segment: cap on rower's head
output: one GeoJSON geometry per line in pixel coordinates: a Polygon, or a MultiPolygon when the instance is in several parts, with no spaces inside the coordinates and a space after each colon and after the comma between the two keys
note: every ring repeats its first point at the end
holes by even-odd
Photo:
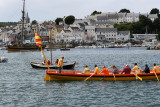
{"type": "Polygon", "coordinates": [[[153,65],[156,66],[155,62],[153,65]]]}
{"type": "Polygon", "coordinates": [[[127,67],[130,67],[128,66],[130,65],[126,64],[127,67]]]}
{"type": "Polygon", "coordinates": [[[64,59],[64,56],[61,58],[64,59]]]}
{"type": "Polygon", "coordinates": [[[84,67],[89,67],[87,65],[84,67]]]}
{"type": "Polygon", "coordinates": [[[95,66],[96,67],[97,67],[96,63],[95,66]]]}
{"type": "Polygon", "coordinates": [[[105,66],[102,67],[105,68],[105,66]]]}

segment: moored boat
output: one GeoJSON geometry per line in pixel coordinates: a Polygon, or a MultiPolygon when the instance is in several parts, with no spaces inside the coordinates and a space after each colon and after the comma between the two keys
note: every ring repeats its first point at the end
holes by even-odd
{"type": "MultiPolygon", "coordinates": [[[[88,77],[94,73],[94,71],[91,71],[90,74],[82,74],[82,71],[62,71],[62,73],[58,73],[58,71],[48,71],[48,68],[46,71],[46,77],[43,79],[47,81],[54,80],[70,81],[74,81],[76,80],[80,81],[84,80],[88,77]]],[[[114,77],[111,73],[113,71],[109,71],[110,73],[111,74],[102,74],[94,75],[90,78],[87,80],[98,80],[113,81],[129,81],[138,80],[135,76],[134,74],[115,74],[115,79],[114,77]]],[[[155,74],[154,74],[151,69],[151,73],[146,73],[138,74],[138,76],[142,78],[144,80],[155,80],[156,78],[155,74]]],[[[158,78],[160,78],[160,73],[157,73],[158,78]]]]}
{"type": "MultiPolygon", "coordinates": [[[[32,62],[30,63],[33,68],[39,68],[48,69],[47,65],[45,64],[32,62]]],[[[63,69],[74,69],[76,62],[74,63],[64,63],[63,65],[63,69]]],[[[48,66],[50,67],[48,68],[54,69],[58,69],[57,66],[58,65],[53,64],[48,66]]]]}
{"type": "Polygon", "coordinates": [[[8,61],[8,58],[4,56],[0,56],[0,63],[4,63],[8,61]]]}

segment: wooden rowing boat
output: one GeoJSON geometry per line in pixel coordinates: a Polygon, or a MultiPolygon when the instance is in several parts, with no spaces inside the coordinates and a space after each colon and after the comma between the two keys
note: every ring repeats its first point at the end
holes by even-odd
{"type": "MultiPolygon", "coordinates": [[[[47,81],[54,80],[70,81],[74,81],[77,80],[82,81],[84,80],[92,74],[95,72],[93,71],[91,71],[90,74],[82,74],[82,71],[62,71],[62,73],[58,73],[58,71],[48,71],[48,69],[46,69],[46,77],[43,79],[47,81]]],[[[113,75],[111,73],[113,71],[109,71],[110,73],[111,74],[102,74],[94,75],[89,79],[87,80],[100,80],[113,81],[115,80],[113,75]]],[[[116,81],[127,81],[138,80],[135,76],[134,74],[115,74],[116,81]]],[[[154,74],[151,69],[151,73],[146,73],[138,74],[138,76],[142,78],[144,80],[155,80],[156,78],[155,74],[154,74]]],[[[160,73],[157,73],[157,75],[160,79],[160,73]]]]}
{"type": "MultiPolygon", "coordinates": [[[[48,69],[47,65],[45,64],[32,62],[30,63],[33,68],[37,68],[48,69]]],[[[63,69],[74,69],[76,63],[64,63],[63,65],[63,69]]],[[[48,66],[50,67],[49,68],[53,69],[57,69],[57,65],[53,64],[48,66]]]]}

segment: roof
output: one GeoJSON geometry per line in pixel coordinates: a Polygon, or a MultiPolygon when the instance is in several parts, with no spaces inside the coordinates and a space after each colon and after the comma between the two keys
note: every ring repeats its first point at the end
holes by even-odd
{"type": "Polygon", "coordinates": [[[66,33],[72,32],[69,30],[62,30],[66,33]]]}
{"type": "Polygon", "coordinates": [[[117,28],[95,28],[95,32],[117,32],[117,28]]]}
{"type": "Polygon", "coordinates": [[[73,30],[81,30],[77,27],[69,27],[73,30]]]}
{"type": "Polygon", "coordinates": [[[130,33],[130,31],[118,31],[118,34],[125,34],[126,35],[130,33]]]}

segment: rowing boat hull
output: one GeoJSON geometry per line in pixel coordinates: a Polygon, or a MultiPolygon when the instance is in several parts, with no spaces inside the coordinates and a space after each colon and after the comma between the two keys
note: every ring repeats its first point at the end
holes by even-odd
{"type": "MultiPolygon", "coordinates": [[[[47,65],[43,65],[40,63],[30,62],[32,63],[30,63],[33,68],[39,68],[44,69],[48,69],[47,65]]],[[[64,65],[63,63],[63,69],[74,69],[76,63],[68,63],[70,64],[65,63],[64,65]]],[[[58,69],[57,66],[58,65],[52,64],[54,65],[49,65],[50,69],[58,69]]]]}
{"type": "MultiPolygon", "coordinates": [[[[84,74],[80,73],[83,71],[62,71],[62,73],[58,73],[58,71],[50,71],[46,70],[46,77],[43,79],[47,81],[54,80],[70,81],[76,81],[76,80],[80,81],[84,80],[88,77],[94,72],[92,71],[91,70],[91,74],[84,74]]],[[[97,75],[94,75],[90,78],[87,80],[98,80],[113,81],[129,81],[138,80],[135,76],[134,74],[115,74],[115,79],[114,76],[112,74],[108,75],[109,74],[101,74],[97,75]]],[[[156,78],[155,74],[153,73],[144,73],[142,74],[138,74],[138,76],[142,78],[144,80],[155,80],[156,78]]],[[[157,73],[158,78],[160,78],[160,73],[157,73]]]]}

